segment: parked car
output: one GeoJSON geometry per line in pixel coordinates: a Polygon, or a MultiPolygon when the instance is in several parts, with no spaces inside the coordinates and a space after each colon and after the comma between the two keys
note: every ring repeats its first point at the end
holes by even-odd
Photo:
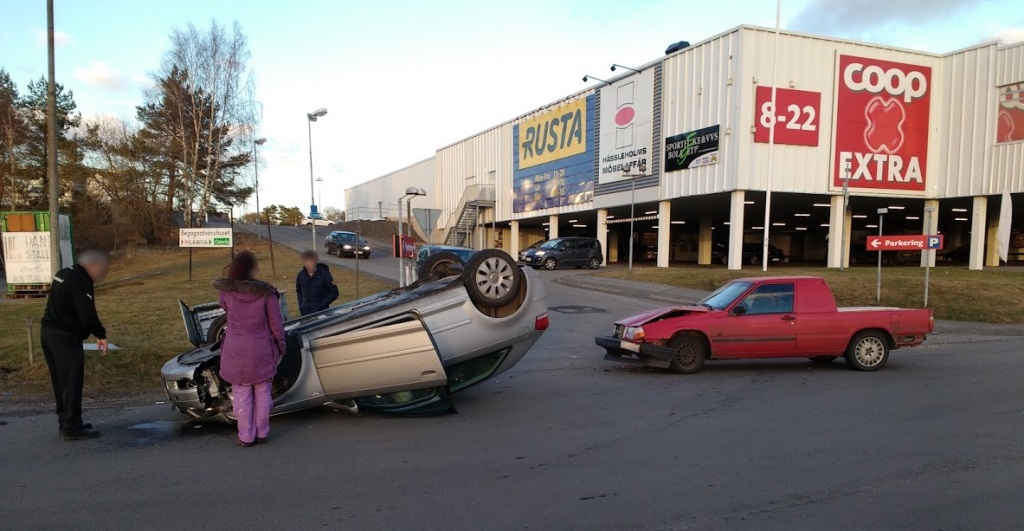
{"type": "Polygon", "coordinates": [[[518,256],[520,262],[524,261],[525,255],[526,257],[526,252],[531,250],[536,249],[548,240],[538,240],[526,248],[519,251],[518,256]]]}
{"type": "MultiPolygon", "coordinates": [[[[435,414],[453,410],[448,396],[500,374],[518,363],[549,326],[544,283],[534,271],[517,268],[510,256],[499,250],[486,250],[473,255],[459,275],[448,275],[443,271],[405,287],[388,291],[285,322],[287,348],[273,382],[273,415],[322,406],[346,410],[367,410],[412,415],[435,414]],[[502,275],[491,274],[497,268],[508,272],[502,275]]],[[[188,323],[207,318],[182,306],[191,341],[199,346],[168,361],[161,370],[165,388],[174,409],[195,419],[233,421],[231,385],[219,378],[220,340],[204,344],[188,323]]]]}
{"type": "MultiPolygon", "coordinates": [[[[851,266],[862,265],[877,265],[878,261],[878,251],[869,251],[865,249],[859,249],[853,248],[850,252],[849,262],[851,266]]],[[[897,254],[896,252],[888,252],[882,252],[882,265],[888,266],[893,264],[897,254]]]]}
{"type": "Polygon", "coordinates": [[[523,262],[535,268],[542,266],[546,269],[552,270],[562,266],[573,266],[577,268],[588,267],[592,269],[598,269],[603,262],[603,256],[600,243],[596,238],[580,237],[565,237],[552,239],[544,242],[536,248],[526,251],[523,257],[523,262]]]}
{"type": "MultiPolygon", "coordinates": [[[[763,247],[762,243],[756,242],[750,242],[742,244],[742,255],[741,262],[745,264],[754,265],[760,265],[763,255],[763,247]]],[[[712,261],[716,261],[724,265],[728,265],[728,245],[717,243],[712,251],[712,261]]],[[[768,256],[769,262],[777,263],[786,261],[786,257],[783,250],[769,243],[768,256]]]]}
{"type": "Polygon", "coordinates": [[[417,253],[416,258],[416,268],[417,278],[423,278],[442,265],[454,265],[460,268],[478,251],[470,248],[444,245],[423,245],[417,253]]]}
{"type": "Polygon", "coordinates": [[[969,263],[970,259],[970,244],[966,244],[956,248],[957,249],[952,250],[941,255],[941,261],[948,263],[969,263]]]}
{"type": "Polygon", "coordinates": [[[322,218],[316,218],[304,217],[299,224],[305,227],[308,227],[315,224],[317,226],[327,226],[329,227],[334,225],[334,221],[322,218]]]}
{"type": "Polygon", "coordinates": [[[885,364],[892,349],[917,346],[935,329],[932,310],[871,307],[837,308],[831,291],[823,279],[811,277],[764,277],[736,280],[726,284],[693,306],[678,306],[645,312],[615,322],[612,335],[595,337],[596,344],[606,350],[607,360],[669,369],[673,372],[687,374],[699,371],[707,360],[753,358],[807,357],[816,362],[828,363],[841,356],[845,358],[848,368],[864,371],[875,371],[885,364]]]}
{"type": "Polygon", "coordinates": [[[372,250],[365,240],[359,239],[357,244],[357,236],[354,232],[340,231],[332,231],[325,239],[325,245],[327,254],[335,254],[340,257],[345,256],[369,258],[372,250]]]}

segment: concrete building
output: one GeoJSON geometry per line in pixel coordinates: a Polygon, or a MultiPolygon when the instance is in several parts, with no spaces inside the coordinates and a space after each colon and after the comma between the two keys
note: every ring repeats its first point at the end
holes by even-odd
{"type": "MultiPolygon", "coordinates": [[[[346,191],[348,208],[374,208],[376,201],[395,202],[405,186],[421,186],[428,167],[433,167],[433,191],[415,205],[442,209],[440,226],[445,243],[475,247],[500,247],[513,254],[537,240],[568,235],[598,236],[609,262],[626,261],[631,218],[634,226],[636,260],[650,260],[662,268],[678,261],[705,264],[720,261],[732,269],[760,261],[768,190],[770,243],[782,249],[790,261],[828,264],[874,260],[865,247],[866,237],[878,233],[879,208],[888,208],[883,221],[886,235],[943,234],[947,251],[968,244],[971,269],[997,265],[995,238],[1001,194],[1008,188],[1017,204],[1010,260],[1023,258],[1024,196],[1024,43],[1006,46],[991,43],[942,55],[790,32],[779,35],[777,67],[773,70],[774,31],[743,25],[609,79],[610,83],[591,87],[438,150],[433,158],[346,191]],[[844,210],[844,179],[850,194],[844,210]]],[[[920,252],[886,254],[886,260],[924,262],[920,252]]]]}

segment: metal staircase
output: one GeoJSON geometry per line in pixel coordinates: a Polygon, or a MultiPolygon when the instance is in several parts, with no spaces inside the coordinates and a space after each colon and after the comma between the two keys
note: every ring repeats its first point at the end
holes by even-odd
{"type": "Polygon", "coordinates": [[[471,237],[479,222],[481,210],[485,208],[493,208],[495,204],[495,185],[485,184],[483,185],[471,185],[466,188],[461,198],[458,206],[451,215],[446,226],[446,232],[444,243],[451,246],[468,247],[467,243],[471,243],[471,237]]]}

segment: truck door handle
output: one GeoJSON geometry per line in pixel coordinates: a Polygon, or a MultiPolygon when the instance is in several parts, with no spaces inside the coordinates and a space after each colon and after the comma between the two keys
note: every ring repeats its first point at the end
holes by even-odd
{"type": "Polygon", "coordinates": [[[796,318],[790,315],[785,315],[787,316],[783,316],[781,319],[785,321],[795,321],[796,319],[796,318]]]}

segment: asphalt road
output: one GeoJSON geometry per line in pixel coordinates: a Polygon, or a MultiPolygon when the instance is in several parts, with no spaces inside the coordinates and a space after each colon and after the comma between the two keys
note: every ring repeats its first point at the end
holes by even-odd
{"type": "MultiPolygon", "coordinates": [[[[154,529],[549,530],[956,530],[1022,529],[1024,523],[1024,407],[1021,338],[978,339],[939,334],[921,348],[894,353],[883,371],[863,374],[847,370],[840,360],[827,367],[800,360],[711,362],[702,374],[681,376],[606,363],[591,337],[608,331],[612,318],[659,304],[547,282],[552,327],[515,370],[453,397],[460,414],[418,419],[312,411],[273,418],[270,443],[245,450],[234,446],[235,432],[228,426],[187,424],[164,403],[89,410],[86,417],[105,433],[99,440],[70,443],[58,441],[53,415],[0,416],[8,424],[0,426],[0,529],[154,529]]],[[[541,272],[549,280],[567,272],[541,272]]]]}
{"type": "MultiPolygon", "coordinates": [[[[391,247],[389,242],[367,241],[371,246],[370,259],[359,259],[360,272],[376,276],[387,280],[396,281],[399,275],[399,260],[391,255],[391,247]]],[[[286,246],[300,252],[311,247],[313,242],[311,229],[306,227],[274,226],[272,230],[272,236],[275,243],[286,246]]],[[[333,229],[326,227],[317,227],[317,238],[318,246],[314,249],[318,252],[321,261],[332,266],[338,266],[354,269],[356,265],[356,259],[351,257],[341,258],[327,254],[323,243],[324,239],[333,229]]],[[[258,233],[262,237],[267,237],[267,230],[265,226],[238,226],[242,230],[258,233]]],[[[292,276],[297,272],[291,271],[285,272],[277,271],[281,275],[292,276]]]]}

